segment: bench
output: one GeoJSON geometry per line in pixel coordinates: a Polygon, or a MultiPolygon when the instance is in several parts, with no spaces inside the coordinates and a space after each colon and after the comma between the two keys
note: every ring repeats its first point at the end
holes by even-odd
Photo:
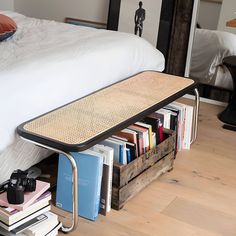
{"type": "Polygon", "coordinates": [[[72,194],[73,202],[72,223],[70,227],[62,227],[63,232],[69,232],[73,230],[77,227],[78,219],[78,194],[77,167],[73,158],[69,152],[75,151],[79,152],[87,149],[94,145],[100,141],[107,138],[117,131],[123,129],[184,95],[189,91],[195,89],[196,99],[193,142],[196,138],[197,132],[197,122],[199,102],[199,96],[196,88],[197,84],[193,80],[152,71],[146,71],[133,76],[72,102],[24,123],[17,127],[17,131],[22,138],[41,147],[46,148],[55,152],[64,154],[70,161],[72,168],[72,194]]]}

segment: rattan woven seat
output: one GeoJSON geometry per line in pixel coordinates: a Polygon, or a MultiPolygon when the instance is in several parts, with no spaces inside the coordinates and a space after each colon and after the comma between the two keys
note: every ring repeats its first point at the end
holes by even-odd
{"type": "Polygon", "coordinates": [[[87,148],[86,144],[104,135],[109,131],[125,123],[140,114],[148,115],[144,113],[157,105],[179,93],[194,84],[193,80],[151,71],[147,71],[136,75],[92,94],[46,114],[32,121],[26,123],[19,129],[36,137],[47,139],[49,142],[60,143],[63,147],[62,149],[82,150],[87,148]]]}

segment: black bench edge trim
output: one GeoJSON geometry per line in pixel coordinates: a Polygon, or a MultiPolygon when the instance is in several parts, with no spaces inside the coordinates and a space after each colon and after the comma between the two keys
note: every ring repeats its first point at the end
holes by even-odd
{"type": "MultiPolygon", "coordinates": [[[[127,120],[98,135],[87,141],[80,144],[67,144],[62,142],[56,141],[52,139],[43,137],[44,136],[37,135],[28,131],[24,130],[24,125],[30,121],[25,122],[17,127],[17,131],[20,136],[31,141],[57,149],[62,151],[69,152],[74,152],[83,151],[89,148],[103,140],[109,137],[116,132],[123,129],[136,122],[140,120],[149,114],[165,106],[186,94],[191,90],[197,88],[198,84],[199,83],[195,82],[194,83],[175,94],[149,108],[135,116],[134,116],[127,120]]],[[[36,118],[35,118],[31,120],[38,119],[36,118]]]]}

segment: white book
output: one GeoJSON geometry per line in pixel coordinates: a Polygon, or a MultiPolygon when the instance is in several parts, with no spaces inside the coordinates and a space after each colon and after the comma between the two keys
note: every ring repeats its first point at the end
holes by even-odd
{"type": "Polygon", "coordinates": [[[62,227],[62,223],[60,222],[59,221],[56,227],[54,227],[54,229],[47,234],[45,235],[48,236],[57,236],[58,234],[58,230],[62,227]]]}
{"type": "Polygon", "coordinates": [[[170,129],[171,112],[163,108],[160,109],[155,112],[157,113],[165,115],[164,116],[164,122],[163,127],[167,129],[170,129]]]}
{"type": "Polygon", "coordinates": [[[119,163],[120,149],[120,144],[115,141],[114,141],[110,139],[107,139],[102,141],[99,143],[105,146],[111,147],[114,151],[114,162],[119,163]]]}
{"type": "Polygon", "coordinates": [[[192,131],[193,115],[193,107],[188,105],[186,105],[185,123],[185,124],[183,145],[183,149],[190,149],[191,141],[192,131]]]}
{"type": "Polygon", "coordinates": [[[147,147],[149,147],[149,149],[152,149],[153,145],[152,136],[152,126],[149,124],[148,124],[141,122],[136,122],[135,124],[148,129],[148,137],[146,141],[147,143],[147,147]]]}
{"type": "Polygon", "coordinates": [[[152,143],[153,147],[156,147],[157,143],[156,145],[156,133],[154,132],[152,132],[152,143]]]}
{"type": "Polygon", "coordinates": [[[166,106],[172,109],[176,109],[175,110],[179,111],[178,128],[177,147],[178,151],[181,151],[183,147],[183,141],[185,125],[185,105],[181,103],[177,102],[173,102],[166,106]]]}
{"type": "Polygon", "coordinates": [[[49,205],[39,210],[27,217],[22,219],[23,220],[18,221],[11,225],[8,225],[0,221],[0,227],[1,227],[8,231],[11,231],[24,224],[44,213],[50,210],[51,208],[51,206],[49,205]]]}
{"type": "Polygon", "coordinates": [[[107,140],[111,140],[118,143],[118,144],[122,145],[123,149],[122,147],[122,159],[120,161],[121,164],[126,165],[127,165],[127,159],[126,146],[126,142],[119,139],[118,139],[111,137],[107,140]]]}
{"type": "MultiPolygon", "coordinates": [[[[92,147],[92,150],[98,152],[102,154],[104,158],[104,162],[103,160],[104,165],[108,166],[108,171],[107,188],[103,190],[107,192],[107,194],[103,194],[106,196],[105,203],[106,207],[105,205],[106,212],[108,212],[111,210],[111,206],[112,188],[112,182],[113,168],[114,150],[108,146],[100,145],[99,144],[92,147]]],[[[103,187],[102,185],[102,191],[103,189],[104,185],[103,187]]],[[[101,196],[103,195],[101,192],[101,196]]],[[[104,170],[106,169],[104,168],[103,168],[104,170]]]]}
{"type": "Polygon", "coordinates": [[[43,214],[46,216],[46,219],[26,229],[23,233],[28,236],[42,236],[46,235],[53,229],[58,225],[58,216],[55,214],[49,211],[43,214]]]}

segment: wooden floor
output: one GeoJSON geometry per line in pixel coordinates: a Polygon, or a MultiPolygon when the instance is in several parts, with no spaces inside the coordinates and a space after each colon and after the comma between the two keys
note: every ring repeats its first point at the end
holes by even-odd
{"type": "Polygon", "coordinates": [[[221,128],[221,124],[216,117],[216,114],[224,108],[202,103],[200,108],[199,127],[199,132],[197,141],[191,146],[191,151],[185,151],[179,152],[172,172],[166,174],[151,184],[134,198],[128,202],[122,210],[118,211],[112,210],[106,217],[100,216],[96,222],[91,222],[80,218],[78,228],[74,233],[67,234],[73,236],[79,235],[94,236],[92,235],[107,236],[117,235],[124,236],[170,236],[191,236],[195,235],[210,236],[236,236],[236,132],[228,131],[221,128]]]}

